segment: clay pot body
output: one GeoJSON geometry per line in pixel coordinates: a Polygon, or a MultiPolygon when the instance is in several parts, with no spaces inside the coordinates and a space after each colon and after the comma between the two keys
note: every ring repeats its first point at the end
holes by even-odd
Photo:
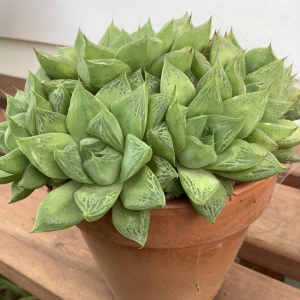
{"type": "Polygon", "coordinates": [[[223,210],[217,218],[216,224],[212,224],[207,221],[195,211],[187,199],[168,201],[166,207],[151,211],[150,226],[148,239],[144,248],[140,249],[138,244],[120,235],[115,229],[111,220],[111,213],[108,213],[98,221],[90,223],[83,221],[78,225],[102,273],[103,277],[116,300],[192,300],[196,299],[207,300],[213,299],[220,287],[241,245],[249,225],[258,218],[271,199],[276,181],[276,176],[262,181],[248,184],[241,184],[235,187],[235,196],[228,197],[227,202],[223,210]]]}

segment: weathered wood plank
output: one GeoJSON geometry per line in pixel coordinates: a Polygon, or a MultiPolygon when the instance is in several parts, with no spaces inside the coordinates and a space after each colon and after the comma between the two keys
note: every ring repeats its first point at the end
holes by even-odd
{"type": "MultiPolygon", "coordinates": [[[[45,195],[46,189],[36,190],[28,199],[17,204],[7,205],[10,192],[9,185],[2,185],[0,189],[0,273],[12,280],[39,298],[45,300],[61,299],[66,300],[81,300],[85,299],[94,300],[114,300],[101,276],[101,272],[97,267],[78,229],[74,227],[63,231],[48,233],[30,234],[34,219],[35,213],[41,198],[45,195]]],[[[258,299],[266,300],[287,299],[292,300],[300,299],[300,291],[275,280],[234,264],[229,273],[218,295],[215,300],[231,299],[229,300],[258,299]]]]}
{"type": "Polygon", "coordinates": [[[266,210],[259,219],[250,226],[244,242],[239,252],[238,256],[246,260],[258,265],[295,279],[300,281],[300,193],[300,189],[293,188],[288,186],[277,184],[273,199],[266,210]]]}
{"type": "Polygon", "coordinates": [[[214,300],[248,300],[252,299],[259,300],[265,300],[269,299],[276,300],[285,300],[300,299],[300,290],[293,287],[287,285],[281,282],[256,272],[239,265],[235,264],[231,269],[228,274],[226,279],[219,292],[214,300]]]}

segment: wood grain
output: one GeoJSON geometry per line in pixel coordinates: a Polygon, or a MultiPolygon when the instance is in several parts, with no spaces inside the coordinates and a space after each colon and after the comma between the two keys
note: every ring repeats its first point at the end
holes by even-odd
{"type": "Polygon", "coordinates": [[[300,280],[300,190],[287,186],[277,184],[273,199],[266,210],[259,219],[250,226],[244,242],[239,252],[238,256],[246,260],[297,280],[300,280]]]}
{"type": "MultiPolygon", "coordinates": [[[[57,232],[32,234],[29,233],[33,225],[36,210],[42,198],[47,192],[44,188],[36,191],[27,199],[18,203],[7,205],[10,193],[10,185],[2,185],[0,189],[0,273],[12,280],[42,300],[54,300],[58,299],[69,300],[114,300],[101,276],[101,271],[96,265],[79,231],[76,227],[57,232]]],[[[234,264],[215,300],[229,299],[234,300],[252,299],[263,300],[300,299],[300,291],[273,279],[257,273],[241,266],[234,264]]]]}

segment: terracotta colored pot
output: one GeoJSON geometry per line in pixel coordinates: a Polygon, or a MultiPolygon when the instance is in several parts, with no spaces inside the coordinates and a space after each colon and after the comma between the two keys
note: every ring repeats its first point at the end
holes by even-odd
{"type": "Polygon", "coordinates": [[[114,228],[110,212],[98,221],[89,223],[84,221],[78,225],[92,253],[102,272],[104,280],[117,300],[192,300],[196,299],[211,300],[216,295],[239,249],[249,225],[258,218],[271,199],[276,181],[276,176],[273,177],[259,182],[247,184],[241,184],[235,187],[236,196],[228,197],[226,205],[214,225],[207,221],[195,211],[187,199],[168,201],[167,206],[161,209],[152,210],[151,214],[149,234],[147,242],[143,249],[138,249],[138,244],[121,236],[114,228]]]}

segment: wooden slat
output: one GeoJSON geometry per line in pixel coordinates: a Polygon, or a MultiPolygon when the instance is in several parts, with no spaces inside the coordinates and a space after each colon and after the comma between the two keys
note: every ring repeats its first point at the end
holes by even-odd
{"type": "Polygon", "coordinates": [[[295,279],[300,281],[300,190],[287,186],[277,184],[273,199],[266,210],[260,218],[250,226],[244,242],[239,252],[238,256],[246,260],[258,265],[295,279]]]}
{"type": "MultiPolygon", "coordinates": [[[[63,231],[48,233],[30,234],[29,232],[33,225],[35,213],[41,198],[45,195],[46,189],[36,190],[28,199],[12,205],[7,204],[10,192],[9,185],[2,185],[0,189],[0,273],[12,280],[42,300],[52,300],[56,299],[71,300],[114,300],[101,276],[101,272],[97,267],[78,229],[74,227],[63,231]]],[[[273,279],[257,273],[238,265],[234,264],[229,273],[218,295],[214,300],[221,300],[225,299],[236,300],[250,299],[265,300],[287,299],[292,300],[300,299],[300,291],[273,279]]]]}
{"type": "Polygon", "coordinates": [[[288,286],[281,282],[261,274],[239,265],[234,264],[229,273],[225,281],[217,295],[214,300],[283,300],[287,300],[300,299],[300,290],[293,287],[288,286]]]}

